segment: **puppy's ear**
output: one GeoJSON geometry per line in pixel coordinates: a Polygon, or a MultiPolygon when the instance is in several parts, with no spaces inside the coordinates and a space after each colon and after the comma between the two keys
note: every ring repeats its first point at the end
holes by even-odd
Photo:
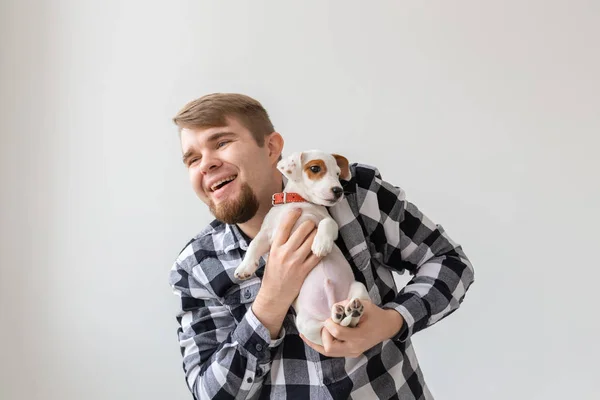
{"type": "Polygon", "coordinates": [[[336,154],[332,154],[332,155],[335,159],[337,164],[341,171],[340,172],[340,179],[348,181],[351,178],[351,174],[348,160],[343,156],[336,154]]]}
{"type": "Polygon", "coordinates": [[[302,169],[302,152],[296,152],[279,161],[277,165],[278,170],[287,178],[293,181],[297,181],[301,179],[302,169]]]}

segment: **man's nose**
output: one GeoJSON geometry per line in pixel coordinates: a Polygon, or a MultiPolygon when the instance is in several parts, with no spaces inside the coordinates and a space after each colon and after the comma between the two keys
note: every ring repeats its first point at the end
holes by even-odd
{"type": "Polygon", "coordinates": [[[202,161],[201,168],[201,172],[205,174],[214,169],[218,167],[221,163],[218,158],[214,157],[210,155],[207,155],[202,158],[201,163],[202,161]]]}
{"type": "Polygon", "coordinates": [[[335,197],[336,198],[340,198],[343,193],[343,188],[341,187],[334,187],[331,189],[335,197]]]}

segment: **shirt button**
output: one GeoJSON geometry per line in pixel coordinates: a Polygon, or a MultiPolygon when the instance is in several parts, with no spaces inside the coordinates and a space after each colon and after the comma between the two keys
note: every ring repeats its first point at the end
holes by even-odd
{"type": "Polygon", "coordinates": [[[260,344],[256,344],[256,346],[255,347],[258,352],[261,352],[263,350],[263,346],[260,344]]]}
{"type": "Polygon", "coordinates": [[[247,299],[249,299],[251,297],[251,293],[250,290],[246,289],[244,293],[244,297],[247,299]]]}
{"type": "Polygon", "coordinates": [[[252,378],[250,377],[248,377],[247,380],[248,383],[252,383],[252,378]]]}

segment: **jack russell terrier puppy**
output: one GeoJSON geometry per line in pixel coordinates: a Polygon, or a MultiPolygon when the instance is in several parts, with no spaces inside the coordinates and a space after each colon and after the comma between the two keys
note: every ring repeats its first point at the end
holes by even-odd
{"type": "Polygon", "coordinates": [[[334,243],[338,236],[338,225],[329,214],[326,207],[335,206],[343,197],[343,191],[339,179],[350,180],[350,171],[348,161],[345,157],[316,150],[306,152],[297,152],[279,161],[277,168],[288,180],[283,192],[274,194],[272,200],[273,206],[266,216],[258,234],[251,242],[243,261],[235,271],[235,277],[242,280],[247,279],[256,271],[261,256],[268,253],[279,222],[285,214],[293,208],[302,208],[302,214],[292,229],[293,233],[304,220],[313,220],[317,225],[317,231],[311,249],[314,254],[323,257],[319,263],[307,276],[293,305],[296,312],[296,325],[299,332],[312,342],[322,345],[321,330],[326,319],[330,317],[335,322],[343,326],[353,327],[357,325],[364,309],[361,300],[371,300],[363,283],[356,281],[351,267],[341,251],[334,243]],[[345,300],[348,301],[346,307],[334,304],[345,300]]]}

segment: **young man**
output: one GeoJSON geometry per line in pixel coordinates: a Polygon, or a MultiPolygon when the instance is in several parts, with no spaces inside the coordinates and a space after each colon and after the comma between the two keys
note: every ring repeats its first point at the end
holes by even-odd
{"type": "Polygon", "coordinates": [[[235,278],[234,273],[270,207],[272,193],[281,192],[285,182],[276,167],[285,141],[274,129],[265,109],[254,99],[238,94],[211,94],[188,103],[173,120],[179,129],[184,161],[195,193],[207,205],[216,219],[188,243],[178,256],[170,275],[170,284],[181,299],[178,335],[187,382],[195,398],[238,399],[258,398],[297,399],[433,399],[426,385],[411,342],[412,335],[444,318],[458,308],[474,278],[472,266],[460,247],[449,238],[442,227],[433,223],[405,198],[402,190],[382,180],[377,168],[352,163],[350,181],[343,181],[345,198],[329,210],[339,226],[338,245],[352,266],[356,279],[364,283],[373,302],[365,302],[365,312],[357,328],[345,328],[328,321],[322,331],[323,347],[303,340],[295,326],[292,304],[306,276],[320,260],[309,251],[316,232],[314,223],[306,222],[290,235],[299,212],[291,212],[282,222],[268,256],[263,258],[255,276],[243,282],[235,278]],[[391,270],[408,270],[415,277],[398,293],[391,270]]]}

